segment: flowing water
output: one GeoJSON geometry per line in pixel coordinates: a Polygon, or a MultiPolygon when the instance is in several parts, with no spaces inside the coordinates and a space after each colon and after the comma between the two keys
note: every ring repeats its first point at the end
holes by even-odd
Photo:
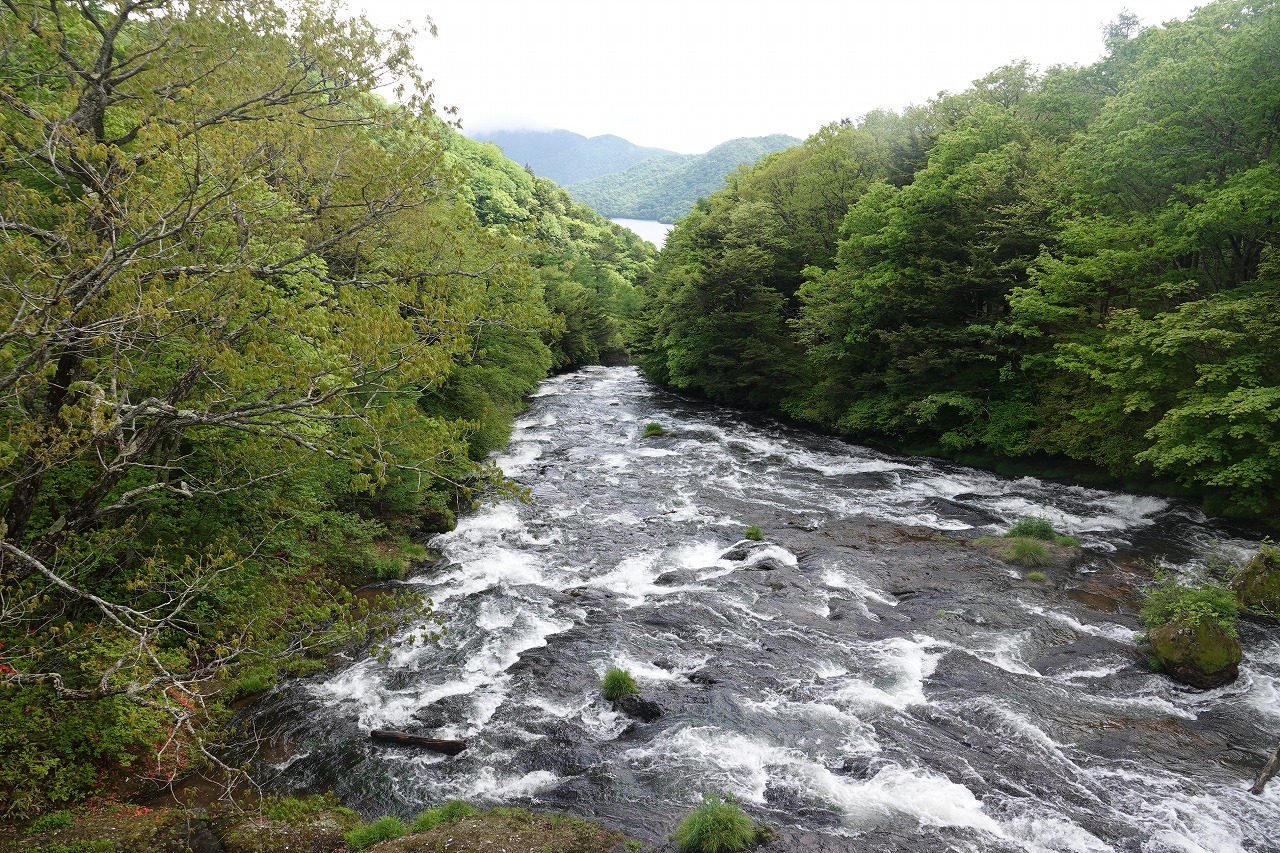
{"type": "Polygon", "coordinates": [[[1272,626],[1242,623],[1246,660],[1235,684],[1203,693],[1151,673],[1136,640],[1133,591],[1156,564],[1190,568],[1215,553],[1243,556],[1257,541],[1167,500],[994,475],[932,460],[894,456],[668,395],[645,383],[632,368],[593,368],[545,382],[499,464],[532,492],[532,501],[481,507],[435,541],[448,560],[409,583],[434,599],[449,627],[445,638],[287,685],[257,704],[254,725],[293,753],[272,767],[279,790],[331,790],[366,811],[411,814],[451,798],[561,810],[592,816],[659,844],[706,792],[730,794],[755,818],[778,828],[773,851],[1256,851],[1280,849],[1280,782],[1255,798],[1246,789],[1280,733],[1280,637],[1272,626]],[[1081,540],[1082,555],[1049,566],[1039,583],[972,542],[1026,515],[1046,516],[1081,540]],[[598,695],[601,677],[614,664],[629,670],[663,715],[647,723],[622,714],[598,695]],[[457,758],[373,744],[367,733],[377,726],[469,740],[457,758]],[[650,420],[672,431],[663,438],[640,437],[650,420]],[[764,528],[762,544],[741,540],[748,524],[764,528]]]}

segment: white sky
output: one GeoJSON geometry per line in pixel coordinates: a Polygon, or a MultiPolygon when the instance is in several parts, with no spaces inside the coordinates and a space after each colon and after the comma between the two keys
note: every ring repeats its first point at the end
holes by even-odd
{"type": "Polygon", "coordinates": [[[1089,64],[1103,54],[1102,27],[1127,8],[1146,26],[1186,18],[1199,3],[1186,0],[683,0],[345,0],[380,24],[421,23],[429,15],[438,26],[439,38],[421,35],[416,59],[434,81],[438,106],[457,105],[465,132],[503,128],[566,129],[590,136],[613,133],[638,144],[697,154],[734,137],[787,133],[803,139],[831,120],[857,118],[878,106],[898,110],[946,91],[962,91],[973,80],[1009,62],[1026,59],[1041,69],[1056,64],[1089,64]]]}

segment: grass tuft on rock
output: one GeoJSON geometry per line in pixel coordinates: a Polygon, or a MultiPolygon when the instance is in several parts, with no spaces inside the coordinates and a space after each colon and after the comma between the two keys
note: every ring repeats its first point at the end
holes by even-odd
{"type": "Polygon", "coordinates": [[[656,422],[650,422],[645,427],[642,436],[643,438],[658,437],[667,435],[668,431],[660,424],[656,422]]]}
{"type": "Polygon", "coordinates": [[[601,692],[605,699],[612,701],[616,700],[625,695],[637,695],[641,692],[633,677],[626,671],[617,667],[611,667],[602,679],[601,692]]]}
{"type": "Polygon", "coordinates": [[[1000,556],[1006,561],[1025,566],[1047,566],[1053,561],[1045,542],[1037,538],[1023,537],[1017,537],[1008,540],[1008,544],[1000,550],[1000,556]]]}
{"type": "Polygon", "coordinates": [[[732,799],[704,794],[702,804],[683,819],[672,838],[680,853],[735,853],[751,847],[757,840],[757,826],[732,799]]]}
{"type": "Polygon", "coordinates": [[[430,809],[420,814],[409,828],[412,833],[424,833],[442,824],[451,823],[474,815],[478,812],[467,802],[454,800],[448,802],[441,806],[430,809]]]}
{"type": "Polygon", "coordinates": [[[399,838],[407,833],[408,829],[403,821],[397,816],[384,816],[366,825],[358,827],[344,834],[343,839],[349,851],[358,853],[383,842],[399,838]]]}
{"type": "Polygon", "coordinates": [[[1026,516],[1018,519],[1004,536],[1011,539],[1023,538],[1037,540],[1065,546],[1079,546],[1079,541],[1074,537],[1059,534],[1054,528],[1052,522],[1047,518],[1039,516],[1026,516]]]}
{"type": "Polygon", "coordinates": [[[744,532],[744,538],[753,541],[762,541],[764,538],[763,530],[758,526],[748,526],[744,532]]]}

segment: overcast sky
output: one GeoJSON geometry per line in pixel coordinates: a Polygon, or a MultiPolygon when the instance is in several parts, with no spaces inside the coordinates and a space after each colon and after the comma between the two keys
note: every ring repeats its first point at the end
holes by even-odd
{"type": "Polygon", "coordinates": [[[733,138],[783,132],[803,139],[831,120],[859,117],[878,106],[897,110],[947,91],[958,91],[1001,65],[1024,58],[1041,69],[1056,64],[1088,64],[1102,55],[1102,27],[1127,8],[1146,26],[1187,17],[1198,4],[1185,0],[346,0],[349,6],[386,25],[434,19],[439,37],[420,36],[417,58],[435,85],[438,105],[457,105],[466,132],[503,128],[567,129],[589,136],[612,133],[638,144],[697,154],[733,138]]]}

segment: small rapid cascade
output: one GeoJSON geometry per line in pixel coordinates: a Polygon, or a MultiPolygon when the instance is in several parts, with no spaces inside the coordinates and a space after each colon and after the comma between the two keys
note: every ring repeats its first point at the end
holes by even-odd
{"type": "Polygon", "coordinates": [[[1150,672],[1137,643],[1134,593],[1153,565],[1190,566],[1217,549],[1244,555],[1258,543],[1178,502],[990,474],[933,460],[894,456],[668,395],[643,381],[633,368],[593,368],[545,381],[499,463],[533,498],[476,509],[434,542],[448,561],[408,582],[435,601],[449,629],[439,643],[399,647],[388,660],[357,659],[344,669],[287,684],[254,706],[254,727],[291,751],[289,759],[266,768],[280,790],[326,790],[372,812],[413,813],[449,799],[522,804],[591,816],[653,842],[665,838],[705,792],[729,794],[779,833],[773,851],[1257,851],[1278,849],[1280,784],[1254,798],[1248,785],[1280,735],[1280,632],[1242,622],[1246,656],[1238,682],[1215,691],[1195,692],[1150,672]],[[1037,583],[970,543],[1029,515],[1044,516],[1082,541],[1081,558],[1037,583]],[[599,695],[600,678],[614,664],[628,670],[664,714],[648,723],[621,714],[599,695]],[[457,758],[370,743],[371,728],[397,728],[470,742],[457,758]],[[671,431],[658,439],[640,437],[650,420],[671,431]],[[749,525],[763,527],[765,542],[742,540],[749,525]]]}

